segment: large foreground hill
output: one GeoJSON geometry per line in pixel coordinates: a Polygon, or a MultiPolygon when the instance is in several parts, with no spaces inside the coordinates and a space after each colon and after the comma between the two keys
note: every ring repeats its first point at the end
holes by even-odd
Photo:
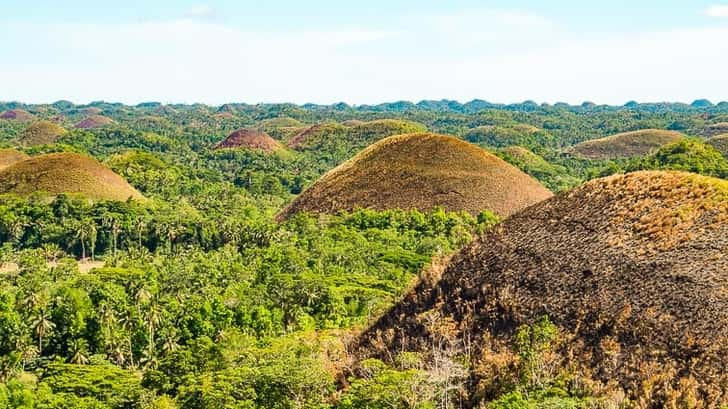
{"type": "Polygon", "coordinates": [[[442,340],[472,346],[472,381],[470,390],[474,397],[489,395],[485,386],[500,381],[497,361],[492,357],[504,357],[519,326],[533,324],[546,315],[558,327],[565,342],[558,349],[560,365],[578,378],[594,380],[598,390],[616,390],[645,407],[662,407],[676,401],[693,401],[697,407],[720,407],[728,402],[728,182],[681,172],[640,172],[595,180],[516,214],[458,254],[439,278],[425,279],[363,336],[360,343],[365,354],[385,357],[392,351],[410,350],[429,351],[442,340]],[[433,319],[445,323],[446,337],[432,328],[433,319]]]}

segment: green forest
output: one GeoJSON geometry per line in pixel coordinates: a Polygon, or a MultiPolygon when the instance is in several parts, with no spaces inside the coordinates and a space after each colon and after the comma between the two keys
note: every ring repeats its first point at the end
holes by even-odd
{"type": "MultiPolygon", "coordinates": [[[[320,177],[372,144],[393,135],[428,132],[454,136],[475,145],[508,162],[558,195],[595,178],[643,170],[682,170],[727,180],[728,154],[722,133],[728,133],[728,104],[628,104],[624,106],[519,104],[501,105],[478,101],[462,104],[452,101],[400,102],[373,106],[268,104],[168,105],[152,102],[133,106],[103,102],[81,105],[60,101],[50,104],[0,103],[0,112],[21,111],[31,115],[28,120],[0,119],[0,147],[34,157],[55,153],[73,153],[92,158],[120,176],[144,197],[122,200],[93,199],[74,192],[19,191],[34,179],[0,169],[0,382],[0,408],[207,409],[218,408],[425,409],[466,407],[470,363],[465,351],[448,351],[435,363],[413,351],[392,351],[390,359],[359,359],[352,342],[429,272],[440,268],[456,252],[499,224],[503,217],[485,208],[479,214],[436,209],[357,209],[330,214],[301,213],[282,221],[275,216],[320,177]],[[680,132],[680,140],[602,160],[581,156],[573,149],[579,144],[645,128],[680,132]],[[267,134],[281,146],[269,151],[243,146],[216,150],[215,145],[240,128],[267,134]],[[111,120],[94,126],[81,125],[82,121],[100,116],[111,120]],[[37,121],[55,124],[54,130],[31,128],[37,121]]],[[[565,372],[554,373],[547,368],[553,347],[564,341],[547,316],[542,321],[520,328],[512,338],[511,377],[488,386],[478,404],[485,408],[609,408],[609,399],[565,372]]],[[[75,173],[68,178],[77,184],[97,183],[75,173]]]]}

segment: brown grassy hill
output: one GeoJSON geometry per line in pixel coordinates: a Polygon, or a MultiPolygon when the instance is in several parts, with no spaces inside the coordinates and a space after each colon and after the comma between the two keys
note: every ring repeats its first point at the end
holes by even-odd
{"type": "Polygon", "coordinates": [[[365,355],[387,356],[387,351],[412,350],[427,351],[432,341],[443,336],[437,322],[447,329],[449,343],[465,340],[473,345],[471,393],[489,395],[489,389],[513,374],[513,336],[519,326],[533,323],[546,315],[562,332],[552,364],[593,380],[580,383],[602,393],[623,393],[641,407],[667,407],[672,400],[695,399],[696,407],[717,407],[728,402],[728,183],[724,181],[687,173],[653,171],[614,176],[591,182],[519,212],[467,247],[451,261],[440,277],[424,278],[407,296],[361,337],[359,346],[365,355]]]}
{"type": "Polygon", "coordinates": [[[728,157],[728,133],[716,136],[708,140],[707,143],[723,154],[724,156],[728,157]]]}
{"type": "Polygon", "coordinates": [[[420,133],[389,137],[369,147],[351,159],[327,173],[300,195],[278,216],[280,220],[299,212],[320,213],[334,213],[344,210],[348,211],[358,208],[388,209],[395,208],[429,210],[439,206],[452,211],[466,211],[474,215],[487,209],[501,216],[506,216],[551,196],[550,192],[529,176],[495,156],[473,145],[453,137],[426,133],[420,133]]]}
{"type": "Polygon", "coordinates": [[[703,136],[711,137],[724,134],[728,134],[728,122],[721,122],[719,123],[711,124],[706,126],[703,132],[703,136]]]}
{"type": "Polygon", "coordinates": [[[142,195],[131,186],[121,177],[92,158],[74,153],[53,153],[38,156],[16,163],[0,171],[0,193],[12,193],[20,195],[27,195],[37,192],[44,192],[52,196],[62,193],[69,193],[80,194],[95,200],[115,200],[124,201],[129,198],[142,199],[142,195]]]}
{"type": "Polygon", "coordinates": [[[674,143],[684,138],[681,132],[653,129],[642,130],[622,133],[599,139],[587,141],[583,142],[572,147],[571,152],[577,156],[597,160],[627,158],[649,154],[668,144],[674,143]]]}
{"type": "Polygon", "coordinates": [[[14,120],[24,122],[30,121],[35,117],[30,113],[21,109],[15,109],[9,110],[4,112],[0,114],[0,119],[14,120]]]}
{"type": "Polygon", "coordinates": [[[244,148],[263,151],[266,152],[272,152],[283,149],[283,145],[264,132],[252,129],[241,128],[235,131],[215,146],[214,149],[244,148]]]}
{"type": "Polygon", "coordinates": [[[31,146],[55,143],[59,138],[67,133],[65,129],[56,123],[48,121],[39,121],[32,123],[20,134],[18,142],[24,146],[31,146]]]}
{"type": "Polygon", "coordinates": [[[110,118],[100,115],[95,115],[84,119],[77,123],[75,127],[79,129],[91,129],[105,127],[116,122],[110,118]]]}
{"type": "Polygon", "coordinates": [[[95,107],[85,107],[87,108],[83,108],[79,111],[82,115],[89,116],[93,116],[102,114],[103,110],[101,108],[95,107]]]}
{"type": "Polygon", "coordinates": [[[4,169],[16,163],[24,160],[29,158],[28,154],[12,149],[0,149],[0,170],[4,169]]]}

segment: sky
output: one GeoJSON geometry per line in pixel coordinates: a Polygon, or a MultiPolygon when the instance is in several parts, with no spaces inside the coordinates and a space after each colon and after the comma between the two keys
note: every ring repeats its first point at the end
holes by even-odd
{"type": "Polygon", "coordinates": [[[166,0],[64,0],[0,0],[0,101],[48,103],[63,99],[81,103],[101,100],[131,104],[145,102],[222,104],[227,102],[268,103],[282,102],[371,104],[403,100],[450,99],[465,102],[476,98],[508,104],[521,101],[622,104],[633,99],[640,102],[689,102],[706,97],[714,102],[728,100],[728,0],[618,0],[604,1],[548,0],[474,1],[464,0],[369,0],[360,2],[324,0],[212,0],[208,1],[166,0]]]}

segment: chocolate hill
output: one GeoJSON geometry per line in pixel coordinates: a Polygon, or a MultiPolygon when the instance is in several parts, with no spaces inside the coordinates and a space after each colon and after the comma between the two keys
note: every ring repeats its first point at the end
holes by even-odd
{"type": "Polygon", "coordinates": [[[666,145],[677,142],[684,138],[683,134],[679,132],[655,129],[646,129],[642,130],[622,133],[599,139],[586,141],[576,145],[571,148],[571,152],[577,156],[583,157],[589,159],[599,160],[623,158],[627,158],[645,155],[653,152],[666,145]]]}
{"type": "Polygon", "coordinates": [[[242,128],[235,131],[215,146],[214,149],[244,148],[263,151],[266,152],[273,152],[284,148],[281,144],[266,133],[258,130],[242,128]]]}
{"type": "Polygon", "coordinates": [[[24,160],[30,157],[26,154],[22,152],[13,149],[0,149],[0,170],[4,169],[16,163],[24,160]]]}
{"type": "Polygon", "coordinates": [[[14,120],[24,122],[30,121],[35,117],[30,113],[21,109],[13,109],[4,112],[0,114],[0,119],[14,120]]]}
{"type": "Polygon", "coordinates": [[[99,128],[113,124],[115,121],[105,116],[99,115],[93,115],[78,122],[75,126],[78,129],[90,129],[99,128]]]}
{"type": "Polygon", "coordinates": [[[31,146],[55,143],[59,138],[67,133],[65,129],[56,123],[49,121],[38,121],[29,125],[21,134],[18,141],[22,146],[31,146]]]}
{"type": "Polygon", "coordinates": [[[64,193],[80,194],[94,200],[111,200],[124,201],[130,198],[143,199],[142,195],[130,185],[120,176],[96,161],[89,157],[73,153],[53,153],[38,156],[14,163],[0,171],[0,193],[11,193],[23,196],[38,192],[42,192],[52,196],[64,193]]]}
{"type": "Polygon", "coordinates": [[[563,343],[557,348],[559,366],[590,381],[594,390],[620,392],[641,407],[668,407],[673,401],[694,401],[694,407],[722,407],[728,400],[728,182],[687,173],[645,171],[599,179],[545,201],[514,215],[456,255],[439,277],[425,278],[359,339],[361,355],[387,357],[387,351],[412,350],[426,352],[441,335],[432,321],[448,323],[449,342],[466,341],[473,347],[471,393],[487,400],[488,392],[482,385],[495,385],[501,370],[508,372],[508,356],[513,357],[514,334],[521,325],[532,324],[546,315],[560,330],[563,343]]]}
{"type": "Polygon", "coordinates": [[[278,216],[281,220],[299,212],[314,213],[334,213],[353,210],[357,208],[388,209],[394,208],[428,210],[439,207],[452,211],[464,211],[474,214],[489,210],[501,216],[508,215],[547,198],[553,195],[535,180],[511,165],[478,147],[453,137],[427,133],[419,133],[389,137],[376,143],[327,173],[302,193],[278,216]]]}
{"type": "Polygon", "coordinates": [[[716,136],[708,140],[707,143],[723,154],[724,156],[728,157],[728,133],[716,136]]]}

